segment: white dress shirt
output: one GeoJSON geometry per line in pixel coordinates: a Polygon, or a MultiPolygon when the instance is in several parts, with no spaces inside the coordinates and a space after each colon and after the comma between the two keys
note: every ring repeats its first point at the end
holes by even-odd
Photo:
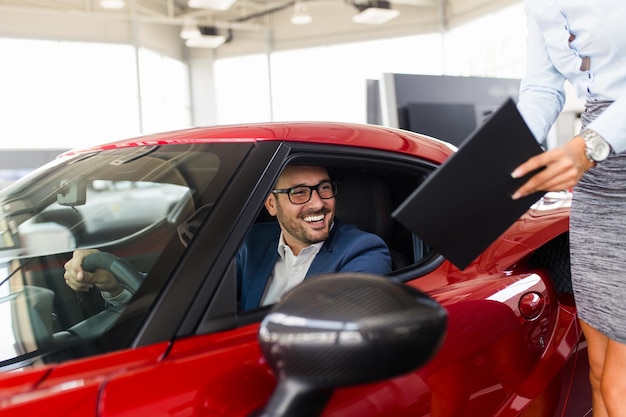
{"type": "Polygon", "coordinates": [[[595,130],[610,143],[617,154],[626,150],[626,0],[524,0],[528,30],[528,50],[526,74],[521,84],[518,108],[537,139],[543,140],[562,109],[565,101],[564,83],[567,79],[574,87],[579,98],[586,101],[615,101],[588,128],[595,130]],[[576,38],[569,42],[570,34],[576,38]]]}
{"type": "Polygon", "coordinates": [[[309,268],[315,257],[325,242],[319,242],[302,249],[296,257],[287,245],[281,231],[278,247],[279,258],[275,265],[269,286],[266,290],[261,303],[262,306],[272,304],[279,300],[282,296],[285,293],[303,281],[309,268]]]}

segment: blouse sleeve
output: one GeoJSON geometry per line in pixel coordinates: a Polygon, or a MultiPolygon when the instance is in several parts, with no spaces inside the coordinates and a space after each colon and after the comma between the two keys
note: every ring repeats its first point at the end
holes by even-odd
{"type": "Polygon", "coordinates": [[[518,108],[524,119],[537,140],[541,142],[545,139],[551,127],[563,108],[565,102],[564,77],[554,66],[550,59],[544,38],[531,12],[526,7],[527,25],[528,32],[527,45],[526,73],[521,82],[518,108]]]}

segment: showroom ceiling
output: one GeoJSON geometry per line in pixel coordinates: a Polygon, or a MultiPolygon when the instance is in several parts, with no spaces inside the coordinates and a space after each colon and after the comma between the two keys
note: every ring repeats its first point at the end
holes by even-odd
{"type": "MultiPolygon", "coordinates": [[[[32,31],[54,36],[54,22],[70,18],[88,26],[90,21],[131,22],[147,23],[169,26],[172,31],[178,33],[187,22],[201,27],[204,34],[216,34],[226,37],[226,44],[219,47],[234,54],[265,48],[271,43],[272,50],[286,49],[363,40],[368,40],[441,31],[466,22],[506,6],[518,3],[522,0],[234,0],[234,4],[222,6],[216,3],[224,0],[126,0],[124,6],[118,9],[104,8],[100,0],[0,0],[0,24],[4,15],[10,29],[9,15],[25,18],[32,16],[32,31]],[[366,17],[373,11],[398,14],[386,23],[361,23],[353,21],[353,17],[363,11],[366,17]],[[293,24],[292,19],[296,10],[304,12],[311,20],[306,24],[293,24]],[[50,29],[45,30],[40,27],[49,25],[50,29]]],[[[67,37],[68,25],[64,23],[63,37],[67,37]]],[[[16,25],[14,32],[17,36],[19,31],[16,25]]],[[[20,30],[24,32],[24,25],[19,25],[20,30]]]]}

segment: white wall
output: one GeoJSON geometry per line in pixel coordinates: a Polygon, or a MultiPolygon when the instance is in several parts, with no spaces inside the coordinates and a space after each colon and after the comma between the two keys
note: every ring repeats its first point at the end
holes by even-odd
{"type": "Polygon", "coordinates": [[[187,65],[182,61],[145,48],[137,48],[128,44],[109,44],[62,41],[27,40],[0,38],[0,55],[4,58],[0,70],[0,112],[2,119],[0,126],[0,148],[67,148],[85,146],[146,133],[191,126],[188,71],[187,65]]]}

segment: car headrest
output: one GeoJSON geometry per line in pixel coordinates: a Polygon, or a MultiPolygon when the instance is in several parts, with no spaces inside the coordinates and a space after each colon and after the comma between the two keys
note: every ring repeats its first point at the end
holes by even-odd
{"type": "Polygon", "coordinates": [[[336,216],[345,224],[353,224],[365,231],[377,234],[388,243],[391,238],[393,224],[391,218],[392,204],[389,191],[384,181],[375,177],[360,175],[346,178],[338,184],[338,192],[336,198],[336,216]]]}

